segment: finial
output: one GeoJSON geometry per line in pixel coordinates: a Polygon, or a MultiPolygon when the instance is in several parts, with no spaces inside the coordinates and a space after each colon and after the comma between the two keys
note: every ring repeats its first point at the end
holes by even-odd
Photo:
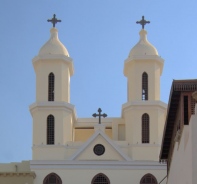
{"type": "Polygon", "coordinates": [[[54,28],[56,26],[54,25],[58,22],[60,22],[62,21],[57,19],[55,14],[54,14],[52,19],[48,19],[47,21],[52,23],[53,25],[54,28]]]}
{"type": "Polygon", "coordinates": [[[142,25],[142,29],[144,29],[144,26],[148,23],[150,23],[150,21],[146,21],[144,18],[144,16],[142,16],[142,20],[136,22],[137,24],[141,24],[142,25]]]}
{"type": "Polygon", "coordinates": [[[95,113],[91,115],[96,118],[98,115],[99,119],[99,124],[101,124],[101,117],[105,117],[103,118],[107,117],[107,114],[103,113],[102,115],[101,113],[102,111],[100,107],[98,110],[98,114],[95,113]]]}

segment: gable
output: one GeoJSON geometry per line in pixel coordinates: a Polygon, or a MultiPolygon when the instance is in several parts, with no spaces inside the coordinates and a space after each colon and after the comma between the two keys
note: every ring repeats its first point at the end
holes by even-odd
{"type": "Polygon", "coordinates": [[[77,150],[70,159],[71,160],[92,161],[98,160],[111,161],[116,161],[131,160],[119,147],[116,143],[109,138],[105,133],[99,130],[85,143],[82,146],[82,147],[77,150]],[[100,155],[97,155],[97,152],[93,151],[95,150],[95,146],[99,146],[98,145],[104,148],[104,153],[100,155]]]}

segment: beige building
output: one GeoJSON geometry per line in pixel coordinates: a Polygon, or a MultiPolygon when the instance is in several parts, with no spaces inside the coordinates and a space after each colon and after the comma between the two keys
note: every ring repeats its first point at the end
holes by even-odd
{"type": "MultiPolygon", "coordinates": [[[[159,163],[159,156],[166,113],[167,106],[164,102],[160,101],[160,77],[162,73],[164,61],[159,55],[155,47],[147,41],[147,31],[143,29],[140,32],[140,37],[139,41],[131,50],[124,63],[124,74],[127,79],[128,87],[127,94],[128,98],[126,103],[122,105],[122,113],[121,117],[113,118],[101,118],[101,124],[97,118],[78,118],[74,104],[70,104],[70,78],[74,73],[74,66],[73,61],[65,47],[58,38],[58,30],[53,27],[50,31],[51,35],[49,39],[41,48],[37,56],[32,61],[36,76],[36,98],[34,103],[30,107],[33,123],[32,159],[29,165],[34,184],[61,184],[66,183],[119,184],[123,182],[126,184],[158,184],[166,175],[166,163],[159,163]]],[[[95,116],[103,115],[100,108],[95,116]]],[[[21,184],[32,183],[31,182],[18,182],[21,184]]]]}
{"type": "Polygon", "coordinates": [[[197,178],[196,172],[197,170],[197,163],[196,159],[197,151],[197,146],[196,142],[197,138],[197,106],[195,106],[197,99],[197,92],[195,92],[197,89],[197,79],[193,80],[174,80],[172,84],[171,91],[168,108],[168,112],[165,126],[161,152],[160,159],[162,160],[166,160],[168,165],[168,177],[167,184],[173,184],[177,183],[180,184],[196,184],[197,178]]]}
{"type": "Polygon", "coordinates": [[[29,161],[24,161],[20,163],[1,164],[0,165],[0,184],[33,184],[33,182],[36,176],[35,173],[30,170],[30,165],[29,161]]]}

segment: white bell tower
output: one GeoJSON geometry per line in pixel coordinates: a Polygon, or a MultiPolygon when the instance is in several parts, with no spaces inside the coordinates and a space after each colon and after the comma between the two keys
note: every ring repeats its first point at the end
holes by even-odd
{"type": "Polygon", "coordinates": [[[73,140],[73,122],[75,118],[75,113],[74,106],[70,102],[70,78],[74,72],[73,62],[69,55],[68,51],[58,38],[58,31],[55,27],[55,25],[59,20],[56,19],[54,14],[53,19],[49,20],[53,23],[53,27],[50,31],[51,35],[49,39],[40,50],[37,56],[32,59],[34,68],[36,75],[36,101],[30,106],[30,110],[33,120],[33,160],[48,160],[52,159],[59,160],[64,159],[65,155],[65,147],[64,147],[66,143],[73,140]]]}
{"type": "Polygon", "coordinates": [[[160,77],[162,73],[163,66],[164,60],[159,56],[157,51],[155,47],[147,41],[147,32],[144,28],[144,25],[150,21],[145,21],[143,16],[141,21],[137,22],[142,25],[142,29],[139,33],[140,35],[140,39],[138,43],[132,48],[128,57],[125,61],[124,68],[124,74],[127,78],[128,89],[127,92],[128,98],[127,103],[123,105],[123,117],[125,120],[125,133],[126,141],[128,141],[130,146],[129,150],[131,155],[134,160],[158,160],[161,143],[162,134],[165,118],[167,105],[160,101],[160,77]]]}

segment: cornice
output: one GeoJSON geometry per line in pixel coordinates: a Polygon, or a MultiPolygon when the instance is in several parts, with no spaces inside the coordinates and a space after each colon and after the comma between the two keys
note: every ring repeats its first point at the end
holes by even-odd
{"type": "Polygon", "coordinates": [[[122,105],[122,113],[128,110],[135,109],[135,110],[139,107],[140,110],[145,109],[150,109],[150,107],[153,108],[159,108],[165,111],[166,111],[167,107],[167,104],[163,102],[158,100],[159,101],[152,101],[146,100],[148,101],[134,101],[128,102],[122,105]]]}
{"type": "Polygon", "coordinates": [[[166,170],[166,164],[161,163],[154,161],[76,161],[78,160],[70,161],[61,160],[59,161],[50,161],[32,160],[34,161],[30,161],[30,168],[33,169],[58,169],[56,168],[63,169],[100,169],[123,170],[166,170]]]}
{"type": "Polygon", "coordinates": [[[124,67],[123,72],[125,76],[127,76],[128,70],[128,65],[132,63],[136,63],[134,62],[138,63],[142,61],[145,62],[143,61],[150,63],[151,61],[153,62],[157,62],[159,65],[161,69],[161,73],[159,74],[162,74],[163,66],[164,62],[164,58],[163,60],[160,56],[154,55],[138,55],[130,57],[129,57],[125,60],[124,65],[124,67]]]}
{"type": "Polygon", "coordinates": [[[32,60],[33,65],[34,67],[36,63],[39,62],[43,61],[44,62],[55,60],[60,60],[66,63],[67,64],[68,64],[71,77],[74,73],[74,67],[72,58],[68,57],[64,55],[60,54],[53,55],[47,54],[48,55],[39,56],[35,56],[32,60]]]}
{"type": "Polygon", "coordinates": [[[18,176],[22,177],[20,176],[24,177],[28,176],[31,177],[36,178],[36,176],[35,172],[0,172],[0,177],[11,177],[16,176],[20,177],[18,176]]]}
{"type": "Polygon", "coordinates": [[[164,62],[164,58],[163,60],[160,56],[154,55],[135,55],[137,56],[128,57],[125,61],[125,63],[129,62],[133,60],[156,60],[162,63],[164,62]]]}
{"type": "Polygon", "coordinates": [[[58,110],[64,110],[68,112],[68,113],[72,113],[74,117],[75,121],[77,118],[75,106],[71,104],[66,102],[62,102],[52,101],[52,102],[47,101],[43,102],[45,101],[41,102],[36,102],[30,105],[29,108],[30,111],[32,116],[35,111],[44,110],[49,110],[53,109],[58,110]]]}

